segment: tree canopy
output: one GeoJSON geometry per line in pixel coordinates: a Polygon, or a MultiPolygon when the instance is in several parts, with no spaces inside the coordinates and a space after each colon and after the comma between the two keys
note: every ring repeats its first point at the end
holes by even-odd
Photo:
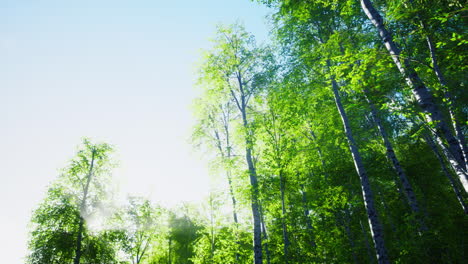
{"type": "Polygon", "coordinates": [[[201,263],[464,263],[466,248],[468,154],[466,140],[468,115],[466,85],[466,3],[459,1],[372,1],[266,0],[260,1],[272,9],[270,43],[259,44],[241,23],[217,26],[212,48],[202,52],[197,72],[200,95],[194,102],[195,125],[192,136],[193,145],[208,157],[212,172],[225,182],[224,186],[213,190],[202,204],[184,204],[177,208],[165,208],[140,197],[129,197],[127,203],[102,219],[102,228],[94,231],[88,220],[108,201],[112,147],[107,144],[94,144],[85,139],[76,155],[49,189],[45,199],[34,212],[31,223],[28,263],[166,263],[170,264],[201,263]]]}

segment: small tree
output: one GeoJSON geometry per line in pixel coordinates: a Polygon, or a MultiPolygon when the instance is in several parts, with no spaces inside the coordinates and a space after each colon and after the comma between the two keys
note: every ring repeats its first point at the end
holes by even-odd
{"type": "Polygon", "coordinates": [[[120,214],[117,215],[117,221],[122,235],[120,240],[121,248],[131,260],[132,264],[140,264],[145,256],[146,257],[148,252],[151,248],[157,232],[158,226],[157,222],[161,216],[161,212],[160,208],[154,208],[148,200],[137,197],[129,197],[129,203],[120,214]]]}
{"type": "Polygon", "coordinates": [[[29,245],[31,253],[28,257],[28,263],[72,263],[78,264],[83,257],[87,262],[100,263],[113,263],[115,254],[110,243],[103,243],[106,236],[98,233],[92,234],[87,230],[86,220],[97,211],[98,205],[102,203],[108,191],[108,173],[111,166],[109,155],[112,149],[108,144],[94,144],[85,138],[76,155],[70,162],[69,166],[65,168],[57,180],[52,184],[44,201],[35,211],[32,218],[32,230],[29,245]]]}

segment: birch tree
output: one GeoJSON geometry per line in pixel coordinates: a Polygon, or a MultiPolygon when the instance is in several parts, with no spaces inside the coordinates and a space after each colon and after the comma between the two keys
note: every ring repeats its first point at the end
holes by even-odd
{"type": "Polygon", "coordinates": [[[201,68],[202,73],[202,77],[208,90],[211,89],[218,90],[223,97],[232,102],[236,106],[243,132],[243,141],[245,152],[245,156],[251,188],[251,205],[253,221],[254,247],[254,262],[257,264],[262,263],[262,244],[259,207],[259,198],[258,179],[253,157],[254,145],[254,132],[251,122],[251,117],[252,99],[255,93],[259,92],[264,84],[265,75],[262,67],[266,62],[268,58],[268,54],[262,49],[257,47],[253,38],[239,25],[234,25],[230,27],[219,27],[215,46],[212,51],[207,53],[204,60],[204,64],[201,68]]]}
{"type": "MultiPolygon", "coordinates": [[[[64,251],[50,251],[51,255],[44,259],[43,256],[32,254],[31,262],[50,263],[80,263],[81,259],[92,262],[107,261],[95,259],[97,257],[107,258],[108,263],[115,260],[112,251],[112,243],[101,237],[97,239],[88,233],[87,220],[98,213],[99,209],[106,201],[106,195],[111,191],[110,176],[109,172],[113,165],[110,158],[112,147],[104,143],[99,144],[93,143],[88,139],[84,139],[75,156],[66,168],[62,170],[61,174],[49,189],[49,202],[38,209],[36,217],[39,230],[45,227],[62,231],[60,236],[53,239],[60,239],[61,247],[64,251]],[[99,246],[108,251],[100,255],[99,246]],[[109,244],[106,248],[102,243],[109,244]]],[[[32,251],[37,253],[40,248],[32,245],[32,251]]]]}
{"type": "Polygon", "coordinates": [[[405,79],[419,105],[423,110],[428,121],[435,126],[436,131],[435,136],[441,145],[445,145],[444,140],[448,143],[448,150],[446,153],[447,158],[451,163],[464,187],[465,191],[468,192],[468,182],[467,173],[465,169],[466,164],[458,141],[454,136],[442,115],[440,108],[435,101],[431,92],[410,63],[409,58],[401,58],[401,49],[393,42],[393,37],[384,24],[383,18],[374,6],[370,0],[361,0],[361,5],[363,10],[369,19],[376,28],[382,40],[392,59],[400,72],[405,79]]]}

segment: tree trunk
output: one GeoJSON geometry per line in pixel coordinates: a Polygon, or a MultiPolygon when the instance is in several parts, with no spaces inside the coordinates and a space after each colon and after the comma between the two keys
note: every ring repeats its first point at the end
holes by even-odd
{"type": "MultiPolygon", "coordinates": [[[[365,13],[377,29],[381,38],[391,57],[410,88],[419,105],[425,113],[427,120],[431,123],[435,124],[436,130],[436,136],[439,142],[443,142],[444,138],[448,144],[450,154],[447,158],[455,169],[465,168],[465,164],[461,149],[457,139],[453,135],[447,124],[444,120],[442,115],[431,93],[420,78],[416,71],[411,66],[408,59],[403,59],[403,65],[400,61],[400,51],[392,39],[392,35],[389,33],[384,25],[382,17],[374,7],[370,0],[361,0],[361,5],[365,13]],[[457,164],[460,166],[455,166],[457,164]]],[[[468,191],[468,181],[466,175],[460,172],[457,172],[466,191],[468,191]]]]}
{"type": "Polygon", "coordinates": [[[233,219],[236,226],[238,225],[237,207],[237,201],[234,194],[232,183],[232,178],[230,170],[226,172],[226,173],[228,181],[230,195],[231,197],[233,208],[233,219]]]}
{"type": "Polygon", "coordinates": [[[310,139],[315,142],[315,147],[319,156],[319,160],[320,159],[323,171],[325,180],[328,181],[328,173],[326,167],[326,166],[321,149],[318,144],[317,139],[315,135],[315,134],[312,129],[309,129],[310,135],[310,139]]]}
{"type": "MultiPolygon", "coordinates": [[[[226,141],[226,155],[223,149],[220,137],[216,129],[215,130],[215,136],[217,143],[218,149],[222,157],[223,161],[228,159],[228,161],[232,158],[230,140],[230,136],[228,124],[229,120],[228,114],[223,113],[223,120],[224,124],[223,124],[226,141]]],[[[226,176],[228,181],[229,191],[231,197],[233,208],[233,218],[235,225],[236,231],[235,229],[236,235],[236,245],[239,246],[240,244],[238,234],[238,226],[237,205],[237,201],[235,197],[233,188],[231,171],[229,167],[226,171],[226,176]]],[[[238,262],[240,257],[238,249],[235,253],[236,262],[238,262]]]]}
{"type": "Polygon", "coordinates": [[[214,213],[213,198],[211,194],[210,195],[210,201],[209,199],[210,207],[210,242],[211,246],[210,255],[210,263],[213,264],[214,255],[215,249],[215,239],[214,220],[214,213]]]}
{"type": "Polygon", "coordinates": [[[267,262],[267,264],[271,264],[271,258],[269,249],[268,236],[265,223],[263,209],[261,205],[260,206],[261,225],[262,230],[261,231],[263,235],[263,238],[265,246],[265,251],[267,262]]]}
{"type": "MultiPolygon", "coordinates": [[[[247,104],[246,95],[244,90],[242,77],[240,71],[235,74],[236,75],[239,93],[237,95],[231,87],[230,91],[233,99],[234,100],[241,115],[243,126],[246,131],[244,136],[245,144],[245,154],[246,162],[248,166],[249,176],[251,187],[251,205],[253,220],[253,227],[254,239],[253,243],[254,255],[254,264],[263,264],[262,249],[261,224],[258,199],[259,195],[257,175],[252,156],[252,140],[249,128],[249,125],[247,117],[247,104]]],[[[231,85],[228,80],[228,85],[231,85]]]]}
{"type": "Polygon", "coordinates": [[[462,149],[466,167],[465,171],[467,171],[468,173],[468,150],[467,143],[465,139],[465,137],[462,131],[462,127],[460,125],[456,120],[455,114],[452,118],[454,121],[454,123],[455,133],[460,143],[462,149]]]}
{"type": "Polygon", "coordinates": [[[304,185],[302,183],[301,187],[302,195],[302,200],[304,215],[308,232],[309,232],[311,246],[316,247],[316,245],[314,237],[313,228],[309,214],[307,196],[304,185]]]}
{"type": "Polygon", "coordinates": [[[465,203],[462,195],[459,189],[455,180],[452,176],[450,171],[449,170],[446,166],[442,156],[435,143],[432,139],[430,135],[426,134],[424,136],[425,140],[427,143],[431,148],[435,154],[442,168],[444,174],[447,178],[448,179],[453,190],[465,214],[468,214],[468,209],[465,203]]]}
{"type": "Polygon", "coordinates": [[[280,187],[281,197],[282,215],[283,243],[284,243],[283,247],[284,259],[284,263],[288,264],[289,262],[289,255],[288,251],[289,249],[290,243],[288,235],[286,220],[285,196],[285,181],[284,176],[282,171],[281,169],[279,173],[280,179],[280,187]]]}
{"type": "MultiPolygon", "coordinates": [[[[382,204],[384,211],[385,212],[390,212],[390,210],[387,205],[385,201],[385,197],[382,194],[378,188],[377,193],[378,193],[377,200],[380,200],[380,203],[382,204]]],[[[390,214],[388,214],[386,218],[385,218],[388,222],[390,226],[392,232],[395,233],[397,232],[396,226],[394,222],[395,222],[390,214]]]]}
{"type": "Polygon", "coordinates": [[[76,249],[75,253],[74,264],[80,264],[80,260],[82,253],[81,247],[82,241],[83,236],[82,236],[84,225],[84,219],[82,215],[83,214],[85,214],[86,208],[86,204],[89,187],[91,180],[93,172],[94,163],[95,157],[95,151],[93,148],[92,153],[91,161],[87,177],[87,181],[84,190],[83,196],[83,200],[81,201],[80,210],[80,215],[78,231],[78,235],[76,243],[76,249]]]}
{"type": "Polygon", "coordinates": [[[364,238],[364,242],[366,247],[366,250],[368,255],[369,263],[374,263],[374,259],[373,257],[371,248],[368,240],[368,236],[363,224],[362,223],[361,219],[360,221],[359,221],[362,233],[364,238]]]}
{"type": "Polygon", "coordinates": [[[82,235],[84,223],[84,218],[80,215],[79,221],[78,234],[76,245],[75,256],[74,260],[74,264],[79,264],[82,252],[81,249],[82,235]]]}
{"type": "MultiPolygon", "coordinates": [[[[465,193],[468,193],[468,191],[465,186],[468,186],[467,174],[460,165],[447,158],[448,159],[453,170],[458,177],[465,191],[465,193]]],[[[440,138],[437,137],[433,131],[431,131],[434,136],[436,140],[436,144],[439,145],[445,157],[453,157],[451,153],[449,151],[441,141],[440,138]]]]}
{"type": "MultiPolygon", "coordinates": [[[[238,225],[237,206],[237,202],[235,197],[234,194],[232,183],[231,173],[229,169],[227,172],[227,176],[228,180],[230,194],[233,206],[233,218],[235,225],[236,239],[236,243],[237,247],[241,246],[240,245],[238,234],[238,225]]],[[[236,262],[239,262],[240,257],[239,252],[239,247],[236,251],[235,254],[236,262]]]]}
{"type": "MultiPolygon", "coordinates": [[[[454,109],[454,98],[448,90],[447,84],[438,64],[435,47],[429,35],[425,37],[427,41],[431,59],[433,66],[433,70],[437,78],[443,89],[444,93],[445,100],[447,101],[449,113],[451,118],[453,127],[459,144],[463,154],[464,161],[466,166],[465,171],[468,170],[468,148],[460,125],[457,121],[454,109]]],[[[424,28],[424,25],[421,21],[421,24],[424,28]]]]}
{"type": "MultiPolygon", "coordinates": [[[[376,256],[379,264],[384,263],[389,263],[387,252],[384,241],[383,233],[383,229],[378,218],[377,212],[374,205],[374,199],[368,177],[357,146],[353,137],[350,125],[345,111],[341,102],[341,98],[339,94],[337,82],[332,77],[331,83],[336,105],[342,120],[345,133],[348,140],[348,143],[354,163],[355,167],[360,179],[362,194],[365,206],[373,240],[376,252],[376,256]]],[[[327,65],[331,65],[328,61],[327,65]]]]}
{"type": "Polygon", "coordinates": [[[169,237],[168,254],[168,263],[171,264],[172,264],[172,258],[171,260],[172,255],[172,251],[171,253],[172,247],[172,239],[173,238],[169,237]]]}
{"type": "Polygon", "coordinates": [[[396,155],[392,145],[384,128],[379,117],[376,109],[373,103],[368,96],[368,92],[365,88],[364,93],[365,97],[370,106],[372,116],[378,128],[380,134],[382,138],[384,144],[386,148],[386,153],[389,160],[391,160],[393,167],[397,174],[399,178],[401,183],[408,203],[413,213],[418,220],[420,230],[425,230],[427,229],[425,225],[419,215],[420,212],[416,197],[414,193],[413,189],[403,169],[400,164],[399,160],[396,155]]]}
{"type": "Polygon", "coordinates": [[[137,257],[137,264],[139,264],[142,260],[142,259],[146,252],[151,241],[151,237],[153,234],[152,232],[151,236],[147,237],[146,241],[145,242],[144,241],[145,245],[142,250],[140,254],[139,253],[139,257],[137,257]]]}
{"type": "Polygon", "coordinates": [[[250,146],[246,146],[246,158],[248,165],[249,171],[250,181],[252,188],[251,200],[252,199],[251,205],[254,225],[254,264],[263,264],[262,257],[262,246],[261,229],[260,225],[261,225],[259,210],[258,198],[259,194],[257,177],[255,168],[253,163],[251,151],[250,146]]]}
{"type": "MultiPolygon", "coordinates": [[[[468,147],[464,135],[463,135],[461,126],[457,120],[454,109],[454,105],[455,101],[453,97],[449,91],[445,78],[439,66],[437,57],[436,52],[436,48],[429,34],[426,34],[426,43],[427,41],[430,56],[433,67],[432,66],[433,71],[442,87],[444,94],[444,98],[447,103],[450,117],[455,133],[457,139],[461,149],[465,163],[464,171],[468,171],[468,147]]],[[[423,29],[428,30],[424,22],[418,14],[417,14],[420,24],[423,29]]],[[[413,5],[413,0],[409,2],[413,5]]]]}
{"type": "Polygon", "coordinates": [[[342,221],[338,215],[337,216],[338,218],[345,230],[346,235],[348,239],[349,245],[350,243],[351,250],[353,257],[354,263],[358,264],[359,263],[357,258],[355,250],[356,248],[354,240],[352,236],[351,230],[350,227],[351,222],[350,217],[350,213],[348,209],[349,208],[345,208],[344,213],[345,219],[342,221]]]}
{"type": "Polygon", "coordinates": [[[246,131],[245,138],[245,142],[246,146],[245,153],[246,161],[248,166],[250,183],[251,183],[251,205],[253,218],[254,232],[254,239],[253,243],[254,251],[254,264],[263,264],[262,248],[261,225],[258,196],[259,197],[258,183],[256,171],[253,161],[252,154],[252,140],[249,129],[249,124],[247,118],[247,106],[246,97],[240,72],[238,72],[237,77],[239,92],[240,94],[238,99],[232,90],[231,91],[235,100],[242,117],[243,126],[246,131]]]}

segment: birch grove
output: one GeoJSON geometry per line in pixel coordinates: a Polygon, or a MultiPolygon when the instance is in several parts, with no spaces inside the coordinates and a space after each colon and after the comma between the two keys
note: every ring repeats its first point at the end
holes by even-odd
{"type": "MultiPolygon", "coordinates": [[[[84,139],[76,154],[49,187],[44,199],[33,212],[26,263],[104,263],[231,264],[368,263],[464,263],[467,250],[467,151],[466,140],[468,115],[466,86],[467,56],[466,24],[467,10],[463,1],[386,1],[258,0],[272,12],[266,19],[270,29],[267,39],[260,43],[241,22],[216,26],[210,46],[201,51],[195,73],[197,94],[192,107],[194,122],[190,142],[206,164],[213,181],[203,201],[183,203],[169,207],[144,197],[128,196],[120,206],[110,202],[115,196],[110,190],[113,146],[84,139]],[[100,210],[107,213],[99,219],[100,210]]],[[[182,192],[193,187],[184,182],[178,182],[175,191],[182,192]]]]}

